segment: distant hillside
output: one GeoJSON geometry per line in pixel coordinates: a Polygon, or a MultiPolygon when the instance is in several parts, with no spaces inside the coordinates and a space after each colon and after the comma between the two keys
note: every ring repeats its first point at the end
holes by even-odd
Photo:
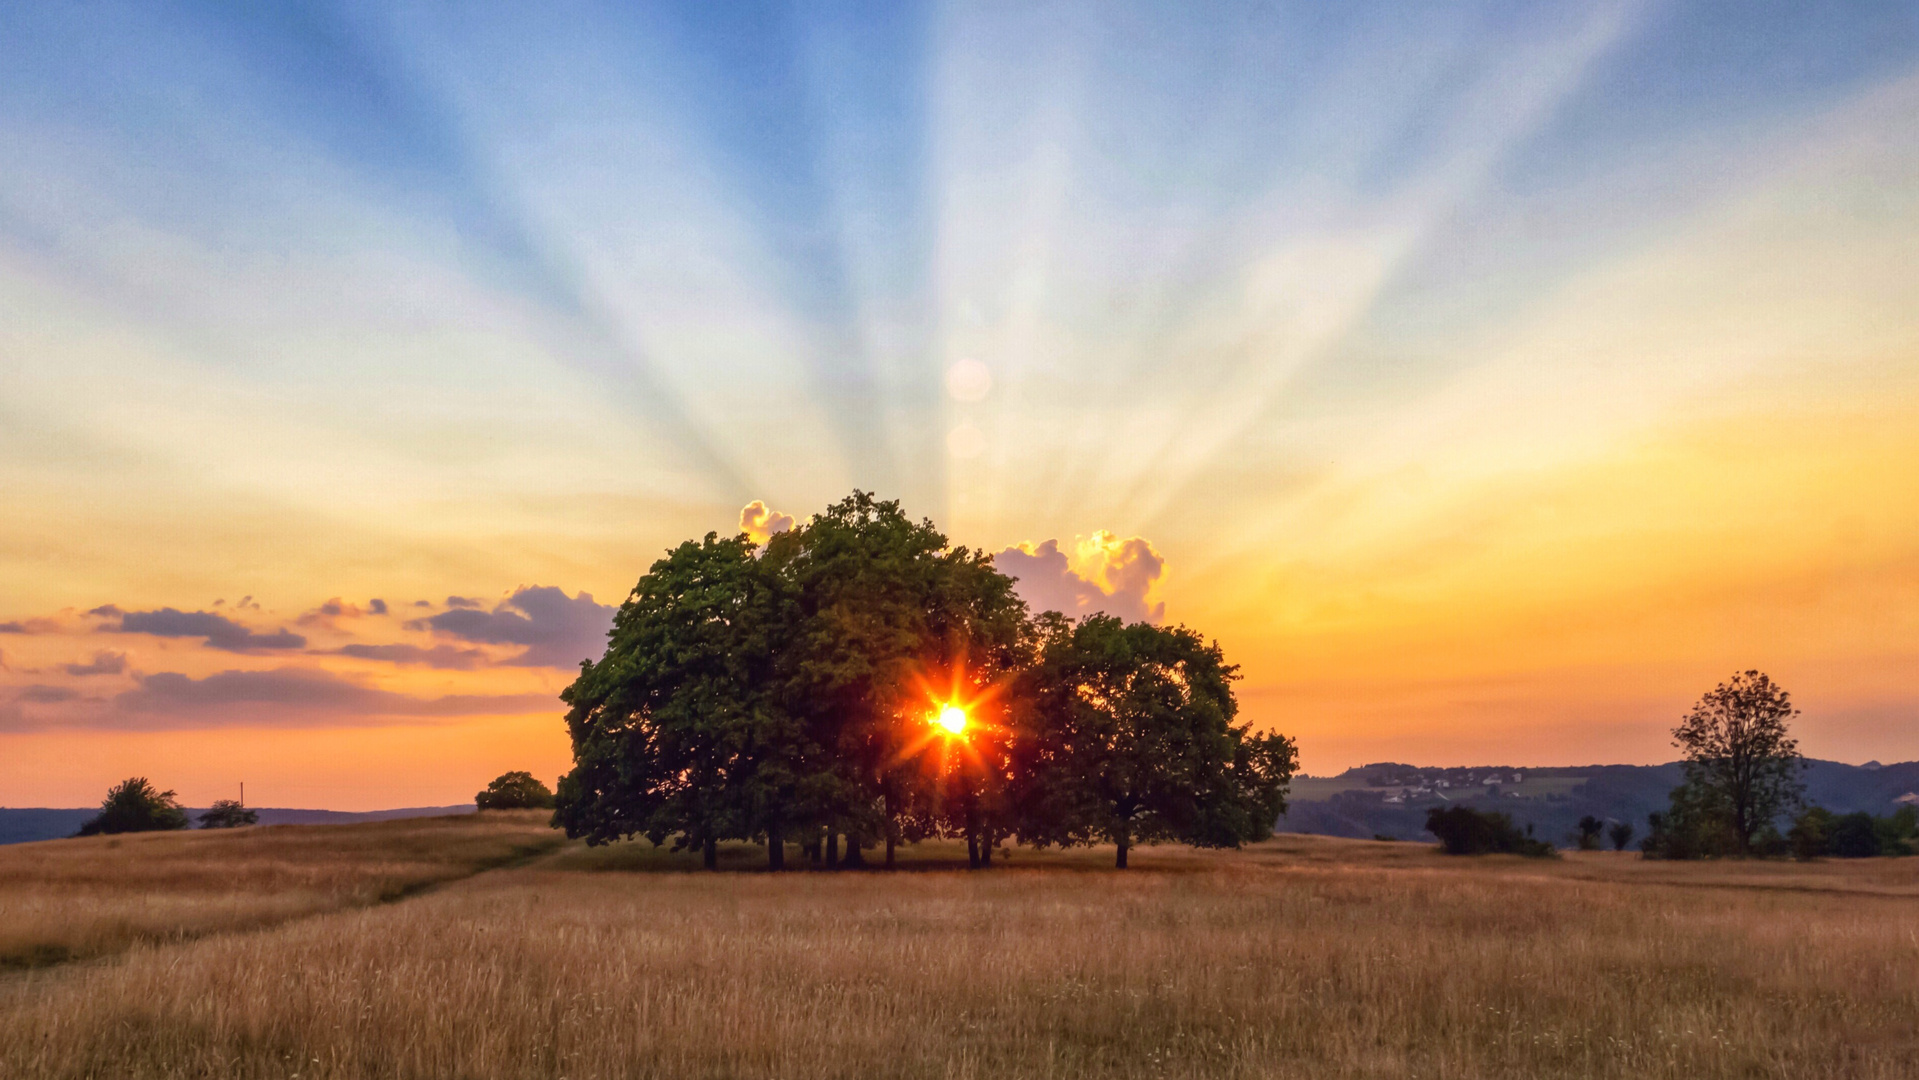
{"type": "MultiPolygon", "coordinates": [[[[1506,766],[1435,768],[1387,762],[1356,767],[1334,777],[1303,777],[1294,782],[1289,811],[1279,822],[1278,831],[1365,838],[1381,835],[1408,840],[1431,840],[1423,829],[1427,813],[1432,807],[1457,804],[1508,812],[1519,825],[1531,824],[1540,838],[1567,846],[1582,816],[1630,822],[1643,837],[1648,813],[1666,808],[1669,792],[1683,780],[1678,763],[1650,766],[1614,765],[1535,769],[1506,766]]],[[[1863,810],[1885,815],[1896,808],[1899,797],[1919,791],[1919,761],[1885,765],[1811,761],[1805,775],[1808,801],[1842,813],[1863,810]]]]}
{"type": "MultiPolygon", "coordinates": [[[[73,836],[83,823],[98,812],[98,807],[76,808],[0,808],[0,844],[12,844],[73,836]]],[[[416,807],[363,812],[344,812],[332,810],[264,807],[254,808],[263,825],[294,824],[335,824],[472,813],[477,808],[471,803],[432,807],[416,807]]],[[[203,809],[195,808],[188,811],[190,817],[196,817],[203,809]]]]}

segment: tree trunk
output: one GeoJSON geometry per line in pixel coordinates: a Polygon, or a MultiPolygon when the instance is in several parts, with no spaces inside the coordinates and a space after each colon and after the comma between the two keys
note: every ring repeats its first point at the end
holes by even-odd
{"type": "Polygon", "coordinates": [[[977,835],[969,831],[967,838],[969,865],[969,869],[979,869],[979,847],[977,835]]]}
{"type": "Polygon", "coordinates": [[[782,871],[785,867],[785,858],[783,834],[778,824],[769,826],[768,833],[768,871],[782,871]]]}
{"type": "Polygon", "coordinates": [[[715,839],[709,837],[703,842],[702,849],[703,868],[707,870],[717,870],[717,843],[715,839]]]}
{"type": "Polygon", "coordinates": [[[846,852],[844,862],[844,866],[849,869],[862,869],[866,866],[860,840],[855,834],[848,834],[846,841],[846,852]]]}
{"type": "Polygon", "coordinates": [[[828,868],[837,868],[839,864],[839,843],[838,834],[829,829],[826,838],[826,864],[828,868]]]}
{"type": "Polygon", "coordinates": [[[1128,828],[1122,827],[1117,836],[1117,851],[1116,868],[1125,870],[1128,866],[1128,855],[1130,844],[1130,837],[1128,828]]]}
{"type": "Polygon", "coordinates": [[[896,838],[893,832],[890,828],[886,837],[885,860],[885,868],[891,870],[895,868],[896,838]]]}

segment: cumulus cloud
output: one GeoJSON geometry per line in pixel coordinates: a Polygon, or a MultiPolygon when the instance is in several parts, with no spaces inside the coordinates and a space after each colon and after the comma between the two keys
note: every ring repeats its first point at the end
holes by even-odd
{"type": "Polygon", "coordinates": [[[83,664],[75,663],[64,665],[67,675],[79,677],[98,675],[115,675],[123,673],[126,668],[126,653],[105,650],[95,652],[91,661],[83,664]]]}
{"type": "Polygon", "coordinates": [[[1071,555],[1061,550],[1058,540],[1021,544],[994,555],[996,568],[1016,579],[1016,591],[1036,611],[1057,611],[1073,618],[1100,612],[1131,622],[1160,622],[1164,616],[1164,603],[1151,601],[1148,595],[1164,571],[1165,561],[1143,537],[1119,538],[1103,530],[1077,540],[1071,555]]]}
{"type": "Polygon", "coordinates": [[[381,616],[388,614],[388,606],[385,600],[378,598],[374,598],[368,602],[367,612],[372,615],[381,616]]]}
{"type": "MultiPolygon", "coordinates": [[[[482,603],[475,599],[455,595],[451,595],[446,598],[445,604],[448,608],[477,610],[483,607],[482,603]]],[[[425,601],[420,602],[423,606],[425,601]]]]}
{"type": "Polygon", "coordinates": [[[170,607],[147,612],[123,612],[110,604],[89,614],[119,615],[118,631],[126,633],[140,633],[163,637],[200,637],[210,647],[226,651],[243,653],[270,650],[303,648],[307,638],[282,628],[271,634],[258,633],[224,616],[209,612],[185,612],[170,607]]]}
{"type": "Polygon", "coordinates": [[[486,663],[488,658],[482,650],[469,648],[463,649],[445,645],[428,648],[406,643],[389,644],[350,644],[327,652],[331,654],[404,665],[422,665],[438,669],[457,670],[471,670],[486,663]]]}
{"type": "Polygon", "coordinates": [[[615,608],[597,603],[585,591],[569,598],[563,590],[549,585],[522,588],[490,611],[458,607],[427,618],[408,622],[408,628],[426,629],[458,639],[481,644],[519,645],[527,648],[508,663],[516,665],[568,668],[603,655],[615,608]]]}
{"type": "Polygon", "coordinates": [[[791,530],[797,524],[794,516],[772,510],[762,500],[754,500],[745,506],[740,513],[739,530],[748,534],[755,543],[764,544],[771,536],[791,530]]]}
{"type": "Polygon", "coordinates": [[[31,619],[0,622],[0,633],[26,635],[54,633],[60,629],[59,621],[49,618],[29,618],[31,619]]]}
{"type": "Polygon", "coordinates": [[[79,693],[71,688],[39,684],[24,686],[18,693],[17,700],[34,703],[55,703],[71,701],[79,697],[79,693]]]}

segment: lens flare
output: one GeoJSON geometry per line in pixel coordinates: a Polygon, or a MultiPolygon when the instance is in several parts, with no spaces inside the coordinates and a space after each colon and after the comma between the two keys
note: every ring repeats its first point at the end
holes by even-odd
{"type": "Polygon", "coordinates": [[[967,713],[960,705],[950,703],[941,706],[933,718],[933,722],[951,734],[957,735],[963,733],[968,723],[967,713]]]}

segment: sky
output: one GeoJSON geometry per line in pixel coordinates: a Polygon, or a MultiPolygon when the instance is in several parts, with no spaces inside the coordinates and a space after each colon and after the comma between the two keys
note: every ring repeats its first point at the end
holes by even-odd
{"type": "Polygon", "coordinates": [[[1111,3],[1072,4],[0,4],[0,805],[83,806],[137,774],[200,806],[247,786],[250,804],[355,809],[462,802],[507,768],[553,778],[571,765],[557,697],[649,563],[686,538],[801,521],[857,487],[891,498],[999,562],[1035,606],[1193,626],[1241,666],[1241,718],[1294,736],[1312,774],[1375,761],[1536,766],[1672,760],[1670,729],[1695,698],[1737,670],[1764,669],[1793,693],[1805,752],[1847,761],[1919,759],[1919,9],[1908,3],[1111,3]]]}

